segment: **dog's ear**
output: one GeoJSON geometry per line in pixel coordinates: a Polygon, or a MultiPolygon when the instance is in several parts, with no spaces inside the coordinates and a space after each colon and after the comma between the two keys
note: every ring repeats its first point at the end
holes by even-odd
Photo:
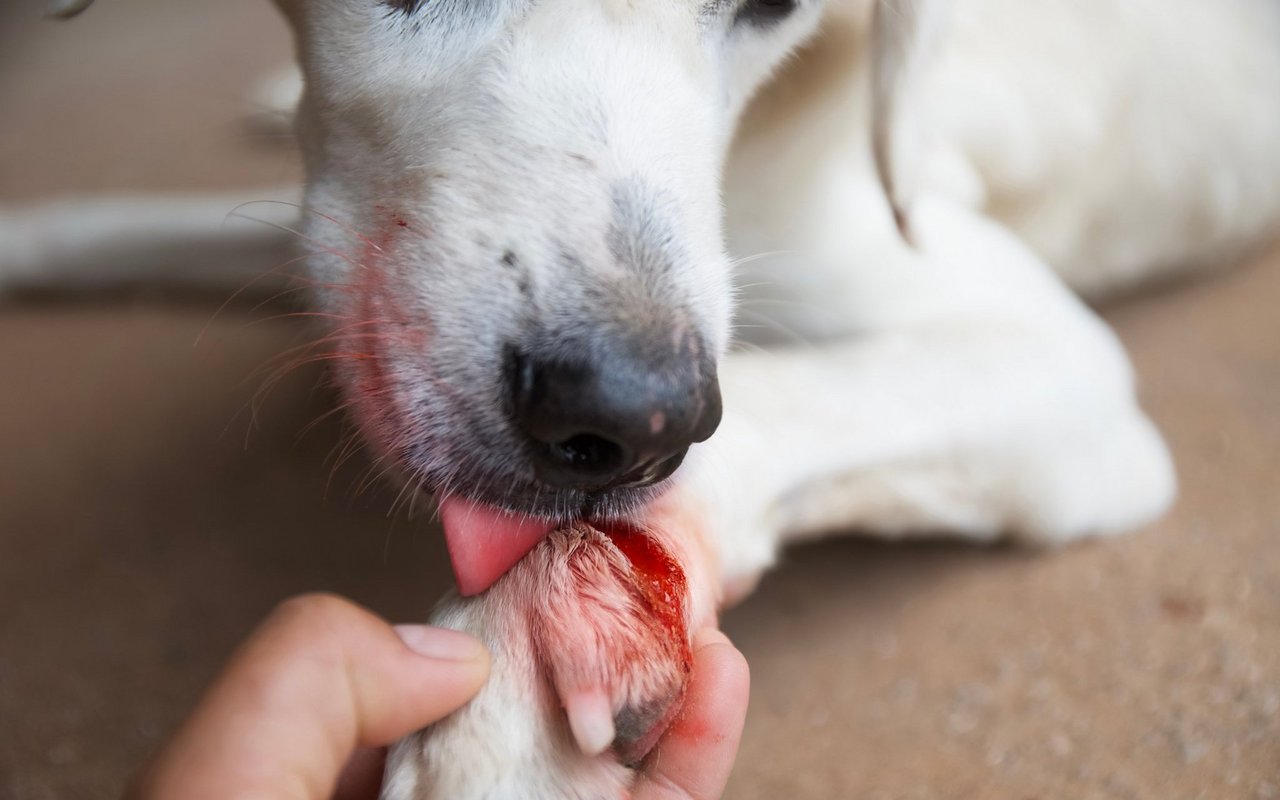
{"type": "Polygon", "coordinates": [[[920,134],[916,112],[915,84],[934,52],[950,17],[950,0],[877,0],[874,15],[872,42],[872,143],[875,165],[899,231],[908,242],[912,242],[910,210],[916,187],[920,134]]]}
{"type": "Polygon", "coordinates": [[[85,10],[92,4],[93,0],[45,0],[46,16],[60,18],[72,18],[85,10]]]}

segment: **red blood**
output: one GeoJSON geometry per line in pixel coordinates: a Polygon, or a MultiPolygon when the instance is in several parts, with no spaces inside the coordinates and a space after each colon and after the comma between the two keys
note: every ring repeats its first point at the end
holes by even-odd
{"type": "Polygon", "coordinates": [[[725,737],[716,731],[714,727],[704,719],[696,718],[680,717],[670,727],[670,735],[685,741],[698,744],[713,743],[721,743],[725,737]]]}
{"type": "Polygon", "coordinates": [[[652,535],[625,523],[605,522],[596,526],[605,533],[631,564],[635,580],[634,591],[646,609],[655,645],[665,651],[660,655],[655,652],[630,654],[630,658],[648,659],[667,658],[679,666],[683,679],[672,697],[652,699],[667,701],[665,712],[644,735],[631,742],[615,741],[615,748],[625,764],[636,764],[643,760],[670,726],[682,706],[687,681],[692,671],[692,655],[688,631],[688,592],[686,575],[682,567],[652,535]]]}
{"type": "Polygon", "coordinates": [[[646,604],[663,626],[669,643],[684,651],[686,664],[691,664],[691,655],[689,651],[687,621],[687,581],[684,571],[671,555],[650,535],[626,523],[608,522],[600,525],[600,530],[605,533],[631,563],[637,579],[637,587],[646,604]]]}
{"type": "MultiPolygon", "coordinates": [[[[361,426],[383,450],[393,450],[395,441],[400,434],[392,403],[395,386],[386,363],[389,347],[400,347],[412,351],[425,345],[429,320],[412,316],[401,309],[391,288],[398,279],[386,257],[401,229],[408,228],[407,222],[397,214],[388,214],[393,225],[363,239],[366,245],[359,259],[353,263],[351,322],[343,326],[338,340],[344,352],[343,362],[350,371],[349,388],[354,390],[354,413],[361,426]]],[[[379,213],[388,213],[383,206],[374,206],[379,213]]]]}

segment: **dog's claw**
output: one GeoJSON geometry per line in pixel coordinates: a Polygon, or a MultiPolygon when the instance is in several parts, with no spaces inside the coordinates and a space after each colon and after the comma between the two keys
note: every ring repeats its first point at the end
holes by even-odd
{"type": "Polygon", "coordinates": [[[605,752],[617,737],[609,694],[602,687],[585,690],[574,691],[565,695],[562,699],[574,739],[585,756],[596,756],[605,752]]]}

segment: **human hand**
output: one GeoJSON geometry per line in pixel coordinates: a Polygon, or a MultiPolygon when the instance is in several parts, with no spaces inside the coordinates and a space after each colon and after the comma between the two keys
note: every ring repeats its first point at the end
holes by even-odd
{"type": "MultiPolygon", "coordinates": [[[[488,676],[489,658],[481,643],[462,633],[423,626],[393,627],[369,612],[337,597],[309,596],[285,602],[243,644],[185,723],[137,778],[126,795],[131,800],[261,798],[276,800],[377,797],[385,746],[448,715],[474,697],[488,676]]],[[[720,796],[732,766],[745,716],[749,679],[745,660],[721,633],[707,632],[696,643],[694,673],[685,711],[656,748],[634,793],[635,800],[709,800],[720,796]]]]}
{"type": "Polygon", "coordinates": [[[683,710],[647,759],[632,800],[717,800],[724,791],[737,754],[748,706],[750,677],[746,659],[719,630],[705,629],[695,637],[693,672],[683,710]]]}

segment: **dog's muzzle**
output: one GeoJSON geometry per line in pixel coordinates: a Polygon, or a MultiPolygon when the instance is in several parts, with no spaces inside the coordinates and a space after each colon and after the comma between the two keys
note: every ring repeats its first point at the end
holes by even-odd
{"type": "MultiPolygon", "coordinates": [[[[661,482],[674,473],[691,445],[711,437],[722,417],[721,397],[715,367],[697,338],[670,336],[663,347],[643,338],[625,340],[631,347],[597,340],[590,346],[557,346],[554,357],[508,348],[505,380],[506,404],[513,424],[523,438],[527,458],[546,493],[599,499],[661,482]]],[[[446,492],[439,496],[440,516],[459,588],[465,596],[486,590],[555,528],[574,522],[572,518],[542,518],[446,492]]],[[[582,515],[596,513],[585,506],[582,515]]]]}

